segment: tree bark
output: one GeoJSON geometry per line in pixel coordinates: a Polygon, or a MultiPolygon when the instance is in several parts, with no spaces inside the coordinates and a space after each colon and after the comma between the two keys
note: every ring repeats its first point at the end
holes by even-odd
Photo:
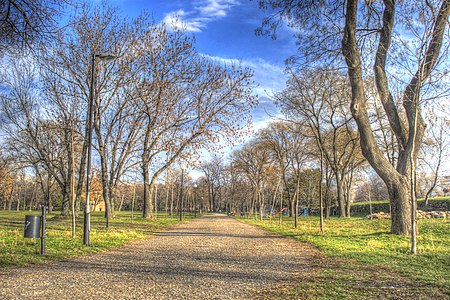
{"type": "MultiPolygon", "coordinates": [[[[385,110],[391,127],[396,137],[399,150],[399,159],[396,169],[391,165],[377,145],[370,126],[370,122],[367,111],[363,78],[359,50],[357,46],[356,31],[358,4],[358,0],[348,0],[346,6],[346,11],[344,33],[342,41],[342,52],[348,67],[348,73],[352,90],[351,112],[357,124],[360,135],[360,141],[363,154],[374,169],[386,184],[390,198],[391,212],[392,219],[391,232],[395,234],[408,235],[411,231],[411,200],[409,196],[410,184],[410,172],[411,165],[408,159],[412,151],[416,152],[420,147],[424,131],[424,123],[421,117],[419,103],[420,92],[424,81],[428,78],[438,59],[442,41],[443,34],[447,25],[450,9],[450,0],[444,0],[437,17],[430,42],[424,54],[425,59],[419,62],[418,70],[403,93],[403,101],[409,126],[405,125],[404,120],[400,116],[390,93],[385,69],[386,59],[390,45],[395,16],[395,3],[391,0],[384,0],[385,9],[383,15],[383,20],[374,67],[378,94],[385,110]],[[417,115],[417,135],[413,125],[417,115]],[[415,149],[411,146],[414,145],[413,139],[416,145],[415,149]]],[[[417,157],[416,153],[412,154],[417,157]]]]}
{"type": "Polygon", "coordinates": [[[151,197],[150,186],[149,169],[149,162],[144,158],[143,157],[142,165],[142,169],[144,188],[144,201],[143,214],[143,218],[148,219],[152,219],[153,217],[152,210],[153,212],[151,197]]]}
{"type": "Polygon", "coordinates": [[[346,217],[345,203],[343,193],[343,184],[342,179],[339,172],[335,172],[336,184],[337,191],[338,205],[339,213],[339,217],[344,218],[346,217]]]}

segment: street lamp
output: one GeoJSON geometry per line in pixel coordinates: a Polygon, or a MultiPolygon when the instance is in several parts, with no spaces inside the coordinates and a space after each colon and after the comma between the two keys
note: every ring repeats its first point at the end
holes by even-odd
{"type": "Polygon", "coordinates": [[[183,195],[184,179],[184,175],[185,167],[183,166],[181,166],[181,181],[180,192],[179,215],[179,220],[182,221],[183,215],[182,217],[183,207],[183,195]]]}
{"type": "Polygon", "coordinates": [[[196,217],[196,211],[197,195],[197,191],[198,185],[196,184],[194,184],[193,188],[194,186],[194,217],[196,217]]]}
{"type": "Polygon", "coordinates": [[[87,149],[87,159],[86,182],[86,203],[84,217],[84,230],[83,241],[84,245],[89,246],[90,242],[90,180],[92,153],[92,134],[93,112],[95,86],[95,79],[96,75],[95,68],[96,57],[102,61],[109,61],[115,59],[115,56],[110,54],[92,54],[91,63],[91,68],[90,89],[88,111],[88,130],[87,134],[88,138],[87,149]]]}

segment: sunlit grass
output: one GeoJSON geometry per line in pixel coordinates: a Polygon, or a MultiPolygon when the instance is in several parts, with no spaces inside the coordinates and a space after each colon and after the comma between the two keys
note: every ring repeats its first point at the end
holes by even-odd
{"type": "Polygon", "coordinates": [[[143,238],[179,222],[177,217],[170,218],[161,214],[154,220],[145,220],[139,215],[135,215],[132,223],[130,212],[116,212],[116,218],[111,219],[107,229],[103,213],[93,212],[91,216],[90,247],[83,246],[83,223],[82,212],[76,222],[76,236],[72,239],[71,218],[61,218],[58,212],[48,215],[47,222],[46,256],[40,256],[40,239],[23,238],[24,230],[25,215],[40,215],[40,212],[20,211],[0,211],[0,267],[32,264],[55,259],[61,259],[74,256],[99,252],[111,248],[119,247],[130,241],[143,238]]]}
{"type": "Polygon", "coordinates": [[[299,218],[299,225],[297,229],[293,229],[293,220],[289,218],[284,219],[282,225],[278,225],[278,220],[265,220],[261,222],[253,219],[244,219],[247,222],[275,232],[280,233],[311,244],[317,247],[328,256],[346,259],[357,262],[362,265],[379,267],[391,269],[417,282],[438,287],[450,294],[450,219],[419,219],[419,226],[420,234],[417,239],[418,255],[410,255],[410,237],[393,235],[389,233],[390,229],[390,220],[370,220],[359,218],[332,218],[325,220],[325,232],[322,236],[319,232],[319,217],[299,218]]]}

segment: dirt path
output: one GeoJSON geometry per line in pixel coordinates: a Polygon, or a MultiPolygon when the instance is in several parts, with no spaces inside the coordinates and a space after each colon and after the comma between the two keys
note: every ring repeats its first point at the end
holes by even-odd
{"type": "Polygon", "coordinates": [[[264,290],[274,290],[282,282],[299,276],[301,272],[310,268],[311,262],[322,256],[318,251],[309,246],[281,237],[221,215],[212,215],[177,225],[170,230],[120,249],[94,255],[52,263],[21,268],[0,269],[0,299],[183,299],[253,299],[264,290]]]}

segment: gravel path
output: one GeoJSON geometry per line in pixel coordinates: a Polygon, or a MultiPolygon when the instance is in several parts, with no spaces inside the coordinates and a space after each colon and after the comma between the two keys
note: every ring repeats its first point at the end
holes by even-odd
{"type": "Polygon", "coordinates": [[[272,290],[279,285],[296,277],[309,266],[308,261],[317,259],[318,252],[307,245],[272,234],[222,215],[209,215],[192,221],[179,224],[169,230],[119,249],[68,260],[20,268],[0,269],[0,299],[166,299],[253,299],[257,297],[264,297],[264,290],[272,290]]]}

